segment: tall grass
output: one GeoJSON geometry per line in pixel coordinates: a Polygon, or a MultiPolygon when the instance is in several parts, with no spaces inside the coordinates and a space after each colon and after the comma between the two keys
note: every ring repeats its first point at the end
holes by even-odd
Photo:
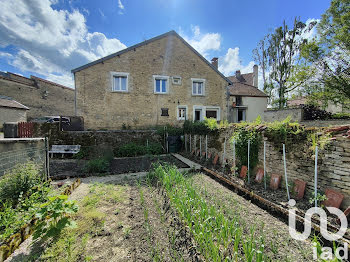
{"type": "Polygon", "coordinates": [[[266,261],[267,257],[264,253],[263,242],[263,238],[259,241],[255,241],[254,236],[254,228],[251,229],[250,237],[243,241],[242,238],[243,229],[240,224],[239,216],[235,216],[232,220],[228,220],[224,215],[222,211],[217,209],[215,206],[209,204],[198,194],[194,188],[175,167],[157,165],[147,176],[149,183],[156,183],[158,180],[166,192],[171,205],[177,212],[182,220],[190,230],[193,237],[197,244],[197,248],[206,261],[236,261],[240,260],[249,261],[266,261]]]}

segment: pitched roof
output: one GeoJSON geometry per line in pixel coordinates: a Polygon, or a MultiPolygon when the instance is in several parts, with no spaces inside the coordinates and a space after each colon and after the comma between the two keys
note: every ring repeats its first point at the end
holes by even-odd
{"type": "Polygon", "coordinates": [[[226,77],[196,50],[189,44],[179,35],[173,30],[168,32],[150,39],[137,44],[129,47],[117,52],[89,63],[71,70],[72,74],[73,73],[77,72],[94,65],[100,63],[129,51],[147,44],[157,40],[168,36],[173,35],[177,37],[187,46],[216,72],[225,80],[230,84],[232,84],[231,80],[226,77]]]}
{"type": "Polygon", "coordinates": [[[237,77],[235,75],[227,77],[230,81],[234,83],[241,82],[251,85],[253,85],[253,81],[254,73],[248,73],[246,74],[241,74],[241,75],[240,79],[237,79],[237,77]]]}
{"type": "Polygon", "coordinates": [[[15,108],[20,109],[29,110],[29,108],[18,102],[9,97],[4,96],[0,96],[0,107],[15,108]]]}
{"type": "Polygon", "coordinates": [[[247,84],[243,82],[236,82],[231,86],[229,88],[229,92],[231,96],[238,96],[236,95],[243,96],[262,97],[267,97],[269,96],[257,88],[251,85],[247,84]]]}

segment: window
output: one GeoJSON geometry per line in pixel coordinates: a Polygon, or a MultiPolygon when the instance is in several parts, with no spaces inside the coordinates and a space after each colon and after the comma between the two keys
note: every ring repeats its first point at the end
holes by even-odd
{"type": "Polygon", "coordinates": [[[187,106],[178,106],[177,109],[177,116],[178,120],[184,120],[188,119],[187,114],[187,106]]]}
{"type": "Polygon", "coordinates": [[[237,114],[237,120],[238,122],[245,121],[246,121],[246,110],[244,109],[238,109],[237,114]]]}
{"type": "Polygon", "coordinates": [[[191,81],[192,79],[192,95],[194,95],[203,96],[205,93],[205,80],[203,79],[196,79],[192,78],[191,81]]]}
{"type": "Polygon", "coordinates": [[[168,112],[168,108],[161,108],[161,116],[169,116],[168,112]]]}
{"type": "Polygon", "coordinates": [[[177,85],[181,85],[182,84],[181,77],[177,76],[173,76],[172,79],[172,84],[177,85]]]}
{"type": "Polygon", "coordinates": [[[164,94],[168,93],[168,85],[169,77],[167,76],[153,76],[154,80],[154,93],[159,94],[164,94]]]}
{"type": "Polygon", "coordinates": [[[220,119],[220,107],[206,107],[205,114],[206,118],[215,118],[218,122],[220,119]]]}
{"type": "Polygon", "coordinates": [[[236,96],[236,106],[242,106],[243,105],[242,102],[242,96],[236,96]]]}
{"type": "Polygon", "coordinates": [[[129,74],[128,73],[116,72],[111,72],[112,86],[112,91],[115,92],[128,92],[128,78],[129,74]]]}

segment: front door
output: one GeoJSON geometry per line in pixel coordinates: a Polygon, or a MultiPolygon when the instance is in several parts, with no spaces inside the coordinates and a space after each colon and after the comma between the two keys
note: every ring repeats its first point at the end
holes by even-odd
{"type": "Polygon", "coordinates": [[[194,120],[197,121],[201,121],[202,117],[201,118],[202,110],[200,109],[196,109],[195,111],[195,115],[194,120]]]}

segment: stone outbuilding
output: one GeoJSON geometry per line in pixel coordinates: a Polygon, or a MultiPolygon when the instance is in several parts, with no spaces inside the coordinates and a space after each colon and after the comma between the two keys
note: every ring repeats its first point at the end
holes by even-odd
{"type": "Polygon", "coordinates": [[[7,122],[26,122],[27,120],[27,112],[29,108],[18,102],[9,97],[4,96],[0,96],[0,128],[2,128],[4,123],[7,122]]]}

